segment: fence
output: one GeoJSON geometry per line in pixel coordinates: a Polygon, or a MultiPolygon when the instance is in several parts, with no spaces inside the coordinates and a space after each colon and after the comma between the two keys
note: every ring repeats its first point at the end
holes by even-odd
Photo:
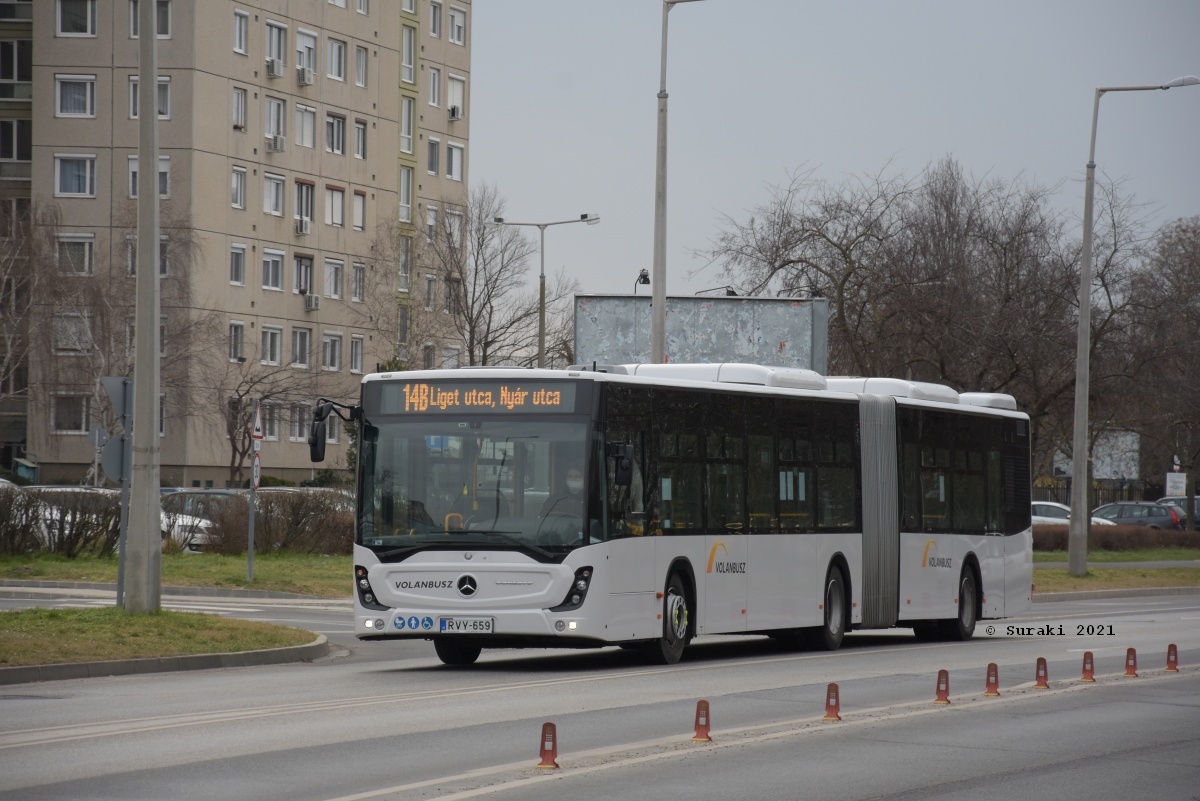
{"type": "MultiPolygon", "coordinates": [[[[1165,495],[1163,485],[1140,480],[1095,479],[1090,493],[1092,508],[1118,501],[1146,501],[1157,500],[1165,495]]],[[[1032,490],[1032,500],[1037,501],[1051,501],[1071,505],[1071,480],[1067,478],[1040,478],[1035,480],[1032,490]]]]}

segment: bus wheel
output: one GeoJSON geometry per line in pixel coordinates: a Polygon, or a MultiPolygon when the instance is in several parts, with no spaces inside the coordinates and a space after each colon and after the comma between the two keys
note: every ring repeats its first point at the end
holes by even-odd
{"type": "Polygon", "coordinates": [[[439,638],[435,638],[434,643],[436,652],[440,660],[446,665],[469,665],[474,663],[480,655],[482,647],[467,641],[439,638]]]}
{"type": "Polygon", "coordinates": [[[643,652],[648,662],[655,664],[676,664],[680,659],[689,639],[689,611],[684,583],[678,573],[673,573],[667,583],[663,611],[663,637],[644,643],[643,652]]]}
{"type": "Polygon", "coordinates": [[[977,593],[974,571],[967,565],[960,576],[958,599],[958,614],[956,619],[952,621],[945,621],[944,628],[946,639],[954,641],[966,641],[971,639],[976,625],[977,593]]]}
{"type": "Polygon", "coordinates": [[[806,630],[806,644],[811,648],[831,651],[839,649],[844,637],[847,617],[846,611],[845,580],[841,568],[835,565],[830,570],[825,581],[824,604],[824,621],[822,626],[806,630]]]}

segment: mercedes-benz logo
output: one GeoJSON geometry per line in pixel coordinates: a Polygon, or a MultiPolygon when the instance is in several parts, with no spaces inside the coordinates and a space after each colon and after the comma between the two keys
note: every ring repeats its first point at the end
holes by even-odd
{"type": "Polygon", "coordinates": [[[476,593],[478,588],[477,581],[472,575],[464,575],[457,580],[457,588],[460,594],[465,597],[471,597],[476,593]]]}

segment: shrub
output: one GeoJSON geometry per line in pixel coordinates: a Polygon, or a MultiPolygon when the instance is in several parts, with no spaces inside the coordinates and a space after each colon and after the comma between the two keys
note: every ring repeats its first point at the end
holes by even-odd
{"type": "MultiPolygon", "coordinates": [[[[1198,547],[1200,539],[1195,533],[1175,530],[1155,529],[1139,526],[1108,526],[1092,525],[1088,537],[1088,550],[1121,551],[1175,547],[1198,547]]],[[[1065,525],[1034,525],[1033,530],[1033,546],[1035,551],[1068,551],[1069,526],[1065,525]]]]}
{"type": "MultiPolygon", "coordinates": [[[[353,509],[348,497],[338,492],[313,490],[256,492],[258,513],[255,522],[255,553],[277,551],[310,554],[348,554],[352,552],[353,530],[353,509]]],[[[247,551],[249,522],[249,494],[231,498],[214,507],[210,513],[213,523],[209,531],[207,550],[233,556],[247,551]]]]}
{"type": "Polygon", "coordinates": [[[24,554],[39,550],[72,558],[83,555],[104,557],[114,553],[120,530],[120,506],[118,494],[81,488],[7,488],[0,492],[0,553],[7,555],[24,554]]]}

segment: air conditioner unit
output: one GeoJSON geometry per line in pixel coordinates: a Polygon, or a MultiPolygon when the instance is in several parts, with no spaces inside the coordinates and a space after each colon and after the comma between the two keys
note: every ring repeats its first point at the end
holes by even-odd
{"type": "Polygon", "coordinates": [[[303,86],[314,85],[315,79],[313,68],[301,66],[297,68],[298,78],[298,83],[303,86]]]}
{"type": "Polygon", "coordinates": [[[285,70],[285,64],[281,59],[267,58],[267,73],[268,77],[275,78],[283,77],[285,70]]]}
{"type": "Polygon", "coordinates": [[[320,307],[320,296],[311,293],[304,296],[305,300],[305,307],[306,311],[317,311],[320,307]]]}
{"type": "Polygon", "coordinates": [[[451,105],[449,108],[449,120],[460,120],[462,117],[462,110],[460,106],[455,105],[451,105]]]}
{"type": "Polygon", "coordinates": [[[298,218],[295,222],[296,235],[306,235],[310,234],[311,226],[311,220],[307,218],[298,218]]]}
{"type": "Polygon", "coordinates": [[[265,138],[267,143],[266,148],[268,152],[284,152],[286,149],[286,138],[281,135],[269,135],[265,138]]]}

